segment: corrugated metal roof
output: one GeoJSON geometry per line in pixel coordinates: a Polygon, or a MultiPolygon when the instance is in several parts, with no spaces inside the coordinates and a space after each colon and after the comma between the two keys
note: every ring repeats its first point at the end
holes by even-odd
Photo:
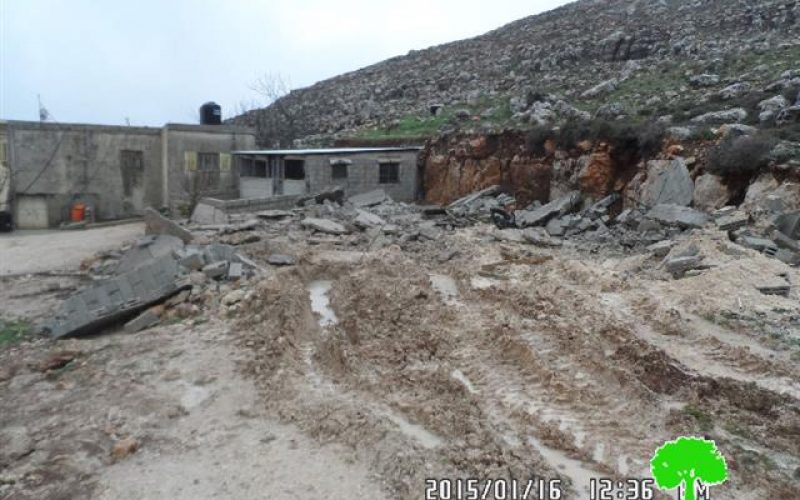
{"type": "Polygon", "coordinates": [[[399,146],[397,147],[375,147],[353,148],[304,149],[282,150],[256,150],[234,151],[233,155],[254,155],[277,156],[283,156],[296,155],[300,156],[317,155],[331,155],[388,152],[415,151],[423,150],[422,146],[399,146]]]}

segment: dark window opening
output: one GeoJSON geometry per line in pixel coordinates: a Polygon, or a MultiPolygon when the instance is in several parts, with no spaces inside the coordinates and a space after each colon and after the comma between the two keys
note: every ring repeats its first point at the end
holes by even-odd
{"type": "Polygon", "coordinates": [[[334,179],[340,179],[348,177],[348,167],[347,163],[336,163],[331,166],[331,177],[334,179]]]}
{"type": "Polygon", "coordinates": [[[248,158],[243,158],[239,160],[239,173],[241,177],[252,177],[254,174],[254,169],[253,160],[248,158]]]}
{"type": "Polygon", "coordinates": [[[395,162],[387,162],[385,163],[380,163],[379,168],[379,184],[394,184],[399,183],[399,163],[395,162]]]}
{"type": "Polygon", "coordinates": [[[132,196],[134,188],[141,186],[143,178],[144,168],[144,162],[143,151],[133,150],[120,150],[120,161],[124,196],[128,197],[132,196]]]}
{"type": "Polygon", "coordinates": [[[305,179],[304,160],[284,160],[285,174],[285,178],[292,180],[301,180],[305,179]]]}
{"type": "Polygon", "coordinates": [[[260,160],[256,160],[254,164],[253,176],[265,178],[270,176],[267,170],[267,165],[266,161],[260,160]]]}

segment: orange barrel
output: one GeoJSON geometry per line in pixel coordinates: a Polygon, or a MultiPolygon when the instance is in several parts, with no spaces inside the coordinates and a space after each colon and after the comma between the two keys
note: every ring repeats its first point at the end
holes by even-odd
{"type": "Polygon", "coordinates": [[[80,222],[84,220],[85,216],[86,205],[81,202],[77,202],[73,204],[71,211],[71,218],[72,222],[80,222]]]}

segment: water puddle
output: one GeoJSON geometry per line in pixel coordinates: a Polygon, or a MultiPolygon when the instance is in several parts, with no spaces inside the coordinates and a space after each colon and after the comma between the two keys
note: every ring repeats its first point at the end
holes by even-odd
{"type": "Polygon", "coordinates": [[[382,413],[387,418],[395,424],[399,428],[402,433],[418,442],[424,447],[430,449],[439,447],[444,442],[441,438],[433,434],[423,427],[410,422],[402,416],[388,410],[382,413]]]}
{"type": "Polygon", "coordinates": [[[319,325],[323,328],[329,327],[337,324],[338,320],[335,313],[330,306],[330,300],[328,294],[332,287],[333,281],[321,280],[311,282],[308,286],[312,311],[319,316],[319,325]]]}
{"type": "Polygon", "coordinates": [[[473,394],[477,394],[478,392],[473,385],[469,379],[465,376],[461,370],[455,369],[451,374],[452,378],[453,378],[461,383],[466,387],[469,392],[473,394]]]}
{"type": "Polygon", "coordinates": [[[453,306],[462,305],[458,298],[458,289],[456,283],[450,276],[435,274],[430,274],[429,277],[433,287],[442,297],[445,304],[453,306]]]}
{"type": "Polygon", "coordinates": [[[542,455],[557,471],[566,476],[572,481],[573,487],[578,492],[578,498],[588,498],[590,491],[590,480],[602,475],[585,467],[581,461],[570,458],[562,452],[547,446],[534,437],[530,436],[529,439],[530,444],[538,450],[542,455]]]}

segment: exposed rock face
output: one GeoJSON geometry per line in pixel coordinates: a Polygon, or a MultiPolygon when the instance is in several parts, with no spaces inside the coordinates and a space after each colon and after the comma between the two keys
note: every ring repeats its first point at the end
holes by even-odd
{"type": "MultiPolygon", "coordinates": [[[[675,62],[699,62],[715,74],[700,73],[691,80],[684,74],[675,78],[674,89],[661,96],[648,95],[632,96],[651,105],[685,96],[681,86],[690,87],[700,102],[708,92],[729,100],[753,87],[752,82],[729,80],[730,75],[716,74],[715,62],[748,54],[778,53],[799,34],[800,2],[769,0],[754,2],[743,0],[674,1],[582,0],[539,15],[521,19],[479,37],[420,50],[296,90],[263,110],[255,110],[237,118],[236,122],[259,126],[262,132],[261,143],[271,144],[279,137],[278,130],[291,130],[292,137],[339,133],[366,127],[385,126],[410,113],[425,118],[444,109],[471,120],[469,106],[483,99],[496,99],[516,113],[534,108],[535,91],[564,92],[563,98],[573,106],[585,99],[600,98],[641,73],[655,75],[675,62]]],[[[785,83],[800,76],[781,67],[773,74],[763,74],[762,84],[781,77],[785,83]]],[[[558,105],[532,110],[531,121],[548,121],[558,105]]],[[[741,113],[723,117],[706,116],[702,121],[741,120],[741,113]]],[[[776,84],[774,95],[779,94],[783,84],[776,84]]]]}
{"type": "Polygon", "coordinates": [[[614,189],[617,176],[611,156],[611,147],[605,143],[601,143],[590,156],[587,164],[581,169],[578,179],[581,191],[596,199],[606,196],[614,189]]]}
{"type": "Polygon", "coordinates": [[[695,207],[703,210],[710,211],[724,207],[728,202],[731,196],[729,191],[720,177],[712,174],[705,174],[698,177],[695,181],[694,200],[693,202],[695,207]]]}
{"type": "Polygon", "coordinates": [[[648,162],[647,178],[642,187],[641,203],[650,207],[660,204],[672,204],[686,206],[690,205],[693,198],[694,186],[683,158],[677,158],[673,160],[655,160],[648,162]]]}

